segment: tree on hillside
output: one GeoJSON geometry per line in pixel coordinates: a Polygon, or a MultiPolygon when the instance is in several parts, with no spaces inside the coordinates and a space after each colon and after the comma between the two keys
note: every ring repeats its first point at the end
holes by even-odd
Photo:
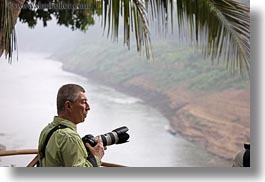
{"type": "Polygon", "coordinates": [[[161,28],[167,32],[169,28],[179,30],[181,36],[185,35],[190,43],[201,48],[203,55],[217,61],[224,60],[226,65],[234,70],[239,69],[242,71],[247,70],[249,73],[250,59],[250,11],[249,7],[233,0],[136,0],[42,0],[1,0],[0,7],[0,55],[4,54],[12,62],[12,54],[16,47],[15,23],[18,18],[21,22],[28,23],[29,27],[34,27],[38,19],[43,21],[44,27],[54,16],[59,25],[64,25],[73,29],[78,29],[85,31],[88,26],[93,24],[93,17],[96,15],[102,17],[102,27],[112,39],[117,40],[118,34],[120,17],[123,17],[124,43],[130,49],[131,34],[133,31],[136,42],[138,51],[145,51],[147,58],[152,57],[151,40],[151,36],[149,30],[149,24],[154,22],[156,27],[161,28]],[[56,3],[65,3],[77,5],[86,4],[88,8],[83,9],[75,7],[66,9],[47,8],[42,9],[35,6],[45,4],[56,5],[56,3]],[[16,4],[24,5],[24,9],[23,7],[16,4]],[[172,26],[177,23],[177,27],[172,26]]]}

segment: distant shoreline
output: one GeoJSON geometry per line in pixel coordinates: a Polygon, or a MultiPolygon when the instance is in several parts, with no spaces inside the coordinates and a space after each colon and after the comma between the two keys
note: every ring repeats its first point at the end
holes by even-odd
{"type": "Polygon", "coordinates": [[[218,157],[228,161],[232,160],[233,155],[232,157],[231,155],[227,156],[226,154],[220,153],[217,150],[213,151],[210,150],[204,146],[205,140],[207,140],[208,139],[202,138],[198,138],[195,136],[188,136],[184,134],[181,132],[182,128],[176,129],[175,126],[176,126],[178,122],[178,118],[176,118],[176,111],[178,108],[169,106],[171,102],[169,99],[166,95],[157,92],[153,90],[151,91],[144,88],[135,86],[131,86],[130,84],[122,83],[116,84],[108,82],[108,78],[105,78],[100,75],[96,73],[86,73],[78,72],[63,68],[63,70],[71,72],[83,76],[89,80],[105,85],[132,96],[137,97],[141,99],[148,105],[156,109],[169,121],[168,126],[165,126],[165,130],[171,134],[173,135],[178,134],[179,134],[185,139],[191,141],[196,144],[205,147],[205,149],[210,153],[218,157]]]}

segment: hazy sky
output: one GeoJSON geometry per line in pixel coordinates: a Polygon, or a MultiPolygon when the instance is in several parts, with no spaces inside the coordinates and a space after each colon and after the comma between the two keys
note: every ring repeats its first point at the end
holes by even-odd
{"type": "MultiPolygon", "coordinates": [[[[96,17],[95,20],[95,25],[89,27],[86,33],[82,32],[78,30],[77,31],[73,31],[69,28],[62,26],[57,25],[55,20],[48,22],[48,26],[44,28],[41,21],[38,22],[35,28],[32,29],[27,26],[27,24],[23,24],[17,20],[16,29],[16,33],[18,41],[18,48],[19,52],[22,51],[28,51],[49,52],[53,52],[59,49],[64,45],[70,44],[74,45],[78,44],[78,40],[82,39],[85,35],[87,41],[88,40],[94,42],[98,40],[103,39],[107,41],[112,41],[105,35],[103,35],[103,29],[101,26],[100,18],[96,17]]],[[[123,26],[121,21],[119,35],[119,43],[123,44],[123,26]]],[[[177,39],[177,36],[172,36],[168,35],[169,39],[177,39]]],[[[249,0],[237,0],[245,3],[249,4],[249,0]]],[[[151,38],[154,40],[156,38],[154,33],[152,32],[151,38]]],[[[133,36],[131,42],[134,40],[133,36]]]]}
{"type": "Polygon", "coordinates": [[[69,44],[73,40],[77,39],[80,37],[84,36],[85,34],[91,38],[91,40],[99,38],[103,37],[102,36],[102,30],[98,24],[94,26],[90,26],[87,31],[86,33],[82,32],[78,30],[76,31],[72,31],[71,29],[64,26],[60,26],[56,24],[56,21],[49,21],[47,27],[43,27],[43,26],[42,22],[38,22],[35,28],[32,29],[27,26],[27,24],[24,24],[18,21],[16,25],[16,34],[18,38],[18,45],[19,51],[35,51],[48,52],[53,51],[59,48],[64,44],[69,44]]]}

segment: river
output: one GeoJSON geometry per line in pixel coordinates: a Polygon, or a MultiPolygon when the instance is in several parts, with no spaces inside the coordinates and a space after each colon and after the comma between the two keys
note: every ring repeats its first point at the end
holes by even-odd
{"type": "MultiPolygon", "coordinates": [[[[209,153],[199,146],[195,145],[179,136],[173,136],[164,129],[168,124],[167,119],[161,115],[158,111],[147,105],[140,99],[119,92],[113,89],[96,83],[78,75],[62,70],[62,64],[48,58],[49,54],[37,53],[31,53],[21,52],[19,56],[19,61],[15,61],[10,65],[2,57],[0,60],[0,82],[1,86],[0,93],[0,116],[1,120],[0,135],[0,144],[4,145],[8,150],[15,149],[20,149],[37,148],[39,134],[41,130],[47,123],[51,122],[56,113],[56,96],[58,88],[62,85],[68,83],[74,83],[82,85],[86,89],[86,93],[91,109],[84,123],[77,125],[78,131],[81,136],[88,134],[96,135],[105,133],[121,126],[127,126],[129,129],[130,138],[128,143],[109,146],[104,156],[103,161],[116,163],[134,167],[184,167],[219,166],[217,167],[231,166],[230,162],[219,158],[209,153]]],[[[0,157],[0,166],[24,166],[35,156],[31,156],[0,157]]]]}

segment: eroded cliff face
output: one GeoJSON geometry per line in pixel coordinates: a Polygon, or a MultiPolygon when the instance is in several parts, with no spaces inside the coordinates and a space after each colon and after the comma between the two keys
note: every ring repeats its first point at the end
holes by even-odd
{"type": "Polygon", "coordinates": [[[232,159],[237,152],[243,148],[243,144],[250,141],[250,98],[249,79],[236,74],[233,75],[221,65],[212,65],[212,62],[201,57],[194,49],[180,45],[174,41],[164,41],[158,40],[154,42],[154,49],[157,50],[156,62],[149,62],[132,52],[122,50],[119,46],[114,46],[104,41],[93,44],[84,43],[86,49],[82,48],[82,52],[78,51],[78,47],[62,53],[56,56],[56,59],[62,60],[64,67],[67,71],[75,72],[95,81],[109,86],[114,87],[118,90],[140,98],[153,107],[160,111],[170,122],[171,127],[178,133],[190,140],[201,145],[211,152],[226,159],[232,159]]]}
{"type": "MultiPolygon", "coordinates": [[[[212,153],[226,159],[232,159],[238,151],[242,150],[244,143],[250,143],[250,94],[249,81],[244,84],[248,85],[240,89],[230,87],[225,89],[200,92],[194,92],[187,87],[189,81],[180,84],[170,83],[171,87],[167,89],[158,85],[171,80],[165,79],[165,81],[157,81],[155,77],[147,73],[135,75],[118,82],[114,75],[121,73],[117,70],[110,73],[97,71],[83,72],[78,72],[91,79],[106,85],[117,88],[116,89],[142,99],[148,104],[160,111],[170,122],[171,132],[176,132],[185,138],[200,145],[212,153]]],[[[67,70],[72,71],[73,68],[68,66],[67,70]]]]}
{"type": "Polygon", "coordinates": [[[149,102],[164,114],[170,122],[172,128],[178,133],[182,135],[186,138],[205,147],[210,152],[226,159],[232,159],[236,153],[243,148],[243,143],[250,142],[250,92],[249,88],[244,90],[229,90],[204,94],[195,94],[184,88],[174,88],[165,92],[160,92],[158,88],[151,83],[153,83],[151,78],[140,76],[132,79],[125,83],[126,87],[133,87],[136,95],[141,96],[141,92],[149,93],[149,102]],[[160,94],[160,97],[155,96],[160,94]]]}

